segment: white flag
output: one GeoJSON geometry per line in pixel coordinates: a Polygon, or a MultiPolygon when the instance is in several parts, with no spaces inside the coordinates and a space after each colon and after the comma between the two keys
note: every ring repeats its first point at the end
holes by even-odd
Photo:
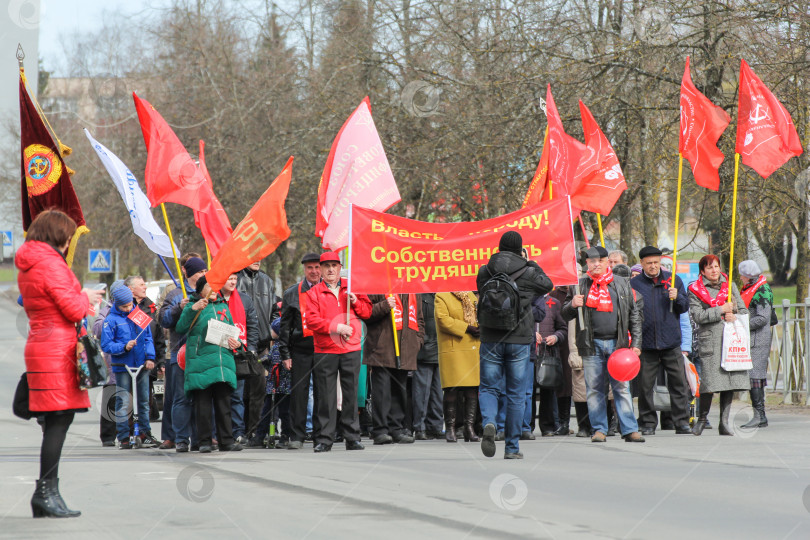
{"type": "Polygon", "coordinates": [[[129,213],[135,234],[142,238],[148,248],[156,254],[169,257],[173,256],[171,243],[169,238],[161,229],[152,216],[150,202],[141,190],[137,180],[132,173],[119,158],[92,137],[87,129],[84,129],[85,134],[108,172],[124,201],[129,213]]]}

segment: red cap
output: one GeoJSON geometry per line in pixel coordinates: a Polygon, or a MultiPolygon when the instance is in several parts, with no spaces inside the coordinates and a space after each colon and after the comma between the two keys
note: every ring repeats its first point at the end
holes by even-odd
{"type": "Polygon", "coordinates": [[[320,263],[329,262],[334,262],[341,263],[340,258],[338,252],[326,252],[321,254],[320,259],[320,263]]]}

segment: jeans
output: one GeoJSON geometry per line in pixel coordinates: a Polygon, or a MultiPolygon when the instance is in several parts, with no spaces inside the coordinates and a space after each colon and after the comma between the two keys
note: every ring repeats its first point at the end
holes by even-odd
{"type": "MultiPolygon", "coordinates": [[[[132,378],[129,373],[116,373],[116,411],[115,415],[118,441],[124,441],[130,437],[129,416],[128,411],[130,407],[130,394],[132,390],[132,378]]],[[[138,373],[136,386],[138,404],[137,409],[139,434],[145,434],[151,431],[149,420],[149,372],[144,368],[138,373]]]]}
{"type": "Polygon", "coordinates": [[[534,389],[534,364],[530,362],[526,371],[526,376],[525,405],[521,431],[531,433],[534,429],[532,420],[534,403],[533,395],[534,389]]]}
{"type": "Polygon", "coordinates": [[[310,375],[310,380],[308,393],[307,410],[306,432],[310,434],[314,434],[313,420],[314,402],[314,378],[310,375]]]}
{"type": "Polygon", "coordinates": [[[418,362],[417,369],[413,374],[412,400],[413,404],[413,425],[415,431],[427,431],[435,434],[442,432],[443,423],[442,390],[438,364],[418,362]]]}
{"type": "Polygon", "coordinates": [[[191,398],[187,396],[184,390],[184,371],[180,368],[176,362],[172,362],[169,368],[171,370],[170,381],[172,388],[172,426],[175,436],[175,443],[189,443],[192,435],[192,415],[193,407],[191,398]]]}
{"type": "MultiPolygon", "coordinates": [[[[507,403],[506,391],[505,387],[505,383],[502,379],[499,390],[498,407],[496,417],[495,416],[496,431],[500,433],[505,431],[505,427],[507,403]]],[[[479,406],[480,408],[480,401],[479,406]]]]}
{"type": "Polygon", "coordinates": [[[245,381],[243,380],[238,380],[236,389],[231,395],[231,411],[233,435],[235,439],[245,435],[244,406],[243,396],[245,381]]]}
{"type": "Polygon", "coordinates": [[[173,390],[170,377],[172,371],[169,363],[166,362],[164,376],[164,389],[163,406],[161,422],[161,439],[164,441],[170,441],[174,442],[175,438],[175,433],[172,426],[172,416],[173,394],[173,390]]]}
{"type": "Polygon", "coordinates": [[[634,412],[632,398],[629,391],[629,383],[616,380],[608,374],[607,361],[616,348],[616,339],[608,340],[594,339],[595,356],[583,356],[584,374],[589,417],[593,430],[606,434],[608,430],[607,407],[607,387],[608,381],[613,389],[613,395],[618,417],[619,426],[622,437],[639,430],[634,412]]]}
{"type": "Polygon", "coordinates": [[[500,342],[496,343],[482,342],[480,349],[480,372],[479,403],[484,425],[495,424],[498,411],[498,399],[505,385],[506,404],[505,433],[506,453],[519,453],[519,442],[525,407],[526,375],[529,366],[530,344],[513,344],[500,342]]]}

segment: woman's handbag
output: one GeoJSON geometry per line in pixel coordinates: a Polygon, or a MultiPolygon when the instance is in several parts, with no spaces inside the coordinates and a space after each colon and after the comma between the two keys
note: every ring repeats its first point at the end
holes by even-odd
{"type": "Polygon", "coordinates": [[[671,411],[670,393],[668,387],[664,385],[656,385],[653,388],[653,403],[655,411],[663,412],[667,412],[671,411]]]}
{"type": "Polygon", "coordinates": [[[251,351],[247,350],[238,350],[233,352],[235,364],[237,380],[242,380],[254,376],[263,375],[264,369],[258,360],[257,355],[251,351]]]}
{"type": "Polygon", "coordinates": [[[27,373],[24,372],[16,388],[13,399],[12,409],[15,416],[27,420],[31,419],[34,415],[29,408],[29,387],[27,379],[27,373]]]}
{"type": "Polygon", "coordinates": [[[98,340],[93,335],[88,333],[81,325],[77,325],[77,346],[76,350],[77,358],[77,368],[79,379],[79,388],[83,390],[96,387],[101,386],[107,381],[107,368],[103,358],[101,348],[98,340]]]}
{"type": "Polygon", "coordinates": [[[535,369],[535,379],[538,385],[543,388],[556,388],[562,385],[563,379],[563,371],[562,362],[555,347],[549,347],[544,344],[539,348],[538,357],[535,369]]]}

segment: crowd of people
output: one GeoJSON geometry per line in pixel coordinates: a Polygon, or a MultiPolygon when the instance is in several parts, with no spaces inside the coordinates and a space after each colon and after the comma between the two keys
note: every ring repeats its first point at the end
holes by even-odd
{"type": "MultiPolygon", "coordinates": [[[[206,282],[207,265],[197,252],[181,257],[182,285],[165,290],[155,302],[147,297],[144,279],[134,275],[112,285],[107,306],[98,313],[92,326],[108,361],[109,377],[104,386],[99,435],[104,446],[126,449],[145,446],[180,452],[239,451],[248,448],[302,449],[310,442],[315,453],[329,452],[337,442],[350,451],[364,450],[363,436],[373,445],[406,444],[433,439],[479,443],[484,456],[493,457],[503,440],[505,459],[522,459],[521,441],[574,434],[600,444],[617,434],[627,442],[642,443],[659,428],[697,436],[712,427],[708,417],[714,393],[720,393],[718,434],[733,435],[729,412],[734,391],[749,390],[756,415],[743,429],[766,427],[764,394],[772,318],[772,293],[754,260],[741,263],[742,291],[728,282],[715,255],[705,255],[699,262],[700,278],[686,288],[681,279],[661,267],[662,250],[650,245],[640,250],[640,265],[627,267],[627,254],[594,245],[580,253],[582,274],[576,286],[555,286],[536,262],[529,260],[517,231],[503,233],[496,253],[480,268],[473,291],[415,294],[358,294],[349,292],[338,253],[307,253],[301,260],[303,278],[276,296],[272,279],[255,263],[231,276],[219,292],[206,282]],[[721,365],[723,323],[749,313],[753,362],[752,371],[725,371],[721,365]],[[608,370],[608,358],[618,349],[630,349],[640,357],[640,374],[631,381],[617,380],[608,370]],[[151,380],[165,379],[160,439],[153,434],[149,411],[151,380]],[[693,419],[685,359],[696,365],[700,378],[697,418],[693,419]],[[539,366],[559,365],[558,375],[539,385],[539,366]],[[152,319],[144,329],[128,315],[137,308],[152,319]],[[137,426],[131,424],[130,392],[137,393],[137,426]],[[210,330],[220,324],[237,328],[227,339],[210,330]],[[669,401],[663,408],[657,395],[665,386],[669,401]],[[577,429],[569,429],[573,402],[577,429]]],[[[75,327],[100,292],[82,289],[61,256],[74,229],[55,210],[38,216],[16,257],[23,302],[32,326],[25,352],[32,406],[43,427],[41,470],[32,504],[34,515],[74,516],[59,495],[57,471],[62,442],[75,412],[89,409],[88,397],[71,379],[75,366],[75,327]],[[44,324],[61,329],[58,333],[37,332],[44,324]],[[45,272],[41,260],[59,267],[45,272]]]]}

